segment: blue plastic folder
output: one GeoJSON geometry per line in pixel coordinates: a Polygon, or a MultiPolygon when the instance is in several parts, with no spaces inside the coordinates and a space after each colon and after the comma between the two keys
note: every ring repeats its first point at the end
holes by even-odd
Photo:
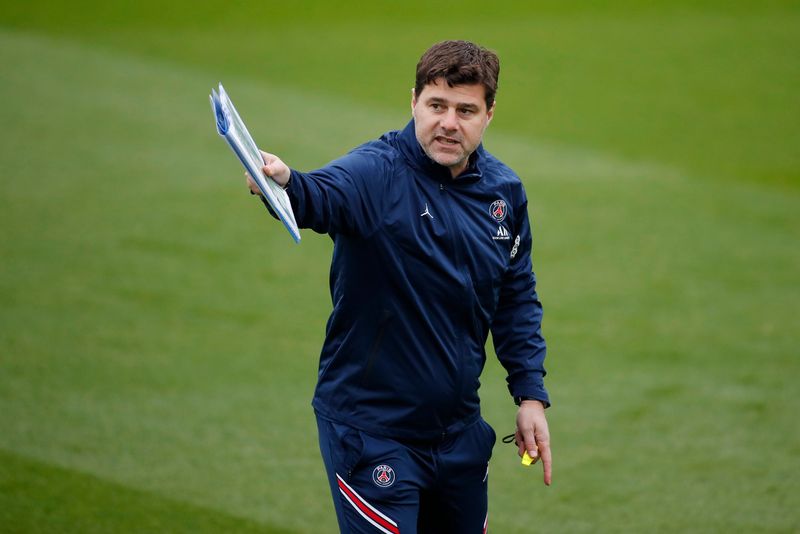
{"type": "Polygon", "coordinates": [[[283,188],[270,178],[264,175],[262,168],[264,164],[262,156],[221,83],[217,91],[212,88],[210,99],[216,122],[216,127],[219,134],[225,139],[244,167],[257,184],[263,196],[267,201],[274,212],[278,216],[296,243],[299,243],[301,239],[289,198],[283,188]]]}

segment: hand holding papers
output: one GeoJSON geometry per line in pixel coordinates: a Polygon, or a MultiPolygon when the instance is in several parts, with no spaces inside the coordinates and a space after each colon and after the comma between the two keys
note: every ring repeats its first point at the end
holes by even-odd
{"type": "Polygon", "coordinates": [[[217,130],[220,136],[224,137],[247,171],[256,183],[263,196],[283,223],[295,241],[299,243],[301,239],[288,196],[281,186],[271,179],[265,176],[262,170],[264,163],[262,156],[222,85],[219,83],[219,92],[212,89],[210,97],[213,112],[215,116],[217,130]]]}

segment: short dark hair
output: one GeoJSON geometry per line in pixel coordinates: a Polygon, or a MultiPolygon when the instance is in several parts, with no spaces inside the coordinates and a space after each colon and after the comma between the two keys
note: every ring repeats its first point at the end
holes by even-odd
{"type": "Polygon", "coordinates": [[[416,68],[415,94],[417,98],[427,84],[434,83],[438,78],[443,78],[451,88],[456,85],[479,84],[484,86],[487,109],[490,109],[494,102],[498,83],[500,65],[498,55],[492,51],[468,41],[458,40],[448,40],[436,44],[429,48],[421,57],[416,68]]]}

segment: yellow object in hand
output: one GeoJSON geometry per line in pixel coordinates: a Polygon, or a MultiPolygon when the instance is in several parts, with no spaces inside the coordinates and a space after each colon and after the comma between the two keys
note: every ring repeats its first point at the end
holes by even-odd
{"type": "Polygon", "coordinates": [[[534,458],[529,455],[528,451],[525,451],[522,457],[521,461],[522,465],[528,467],[534,464],[538,461],[539,457],[538,456],[534,458]]]}

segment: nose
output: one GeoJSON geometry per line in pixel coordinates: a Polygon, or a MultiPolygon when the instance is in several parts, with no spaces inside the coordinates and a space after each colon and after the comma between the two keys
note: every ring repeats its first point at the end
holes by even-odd
{"type": "Polygon", "coordinates": [[[440,124],[443,129],[447,131],[451,131],[457,129],[458,125],[458,118],[456,114],[456,110],[453,108],[449,108],[447,112],[442,115],[440,120],[440,124]]]}

